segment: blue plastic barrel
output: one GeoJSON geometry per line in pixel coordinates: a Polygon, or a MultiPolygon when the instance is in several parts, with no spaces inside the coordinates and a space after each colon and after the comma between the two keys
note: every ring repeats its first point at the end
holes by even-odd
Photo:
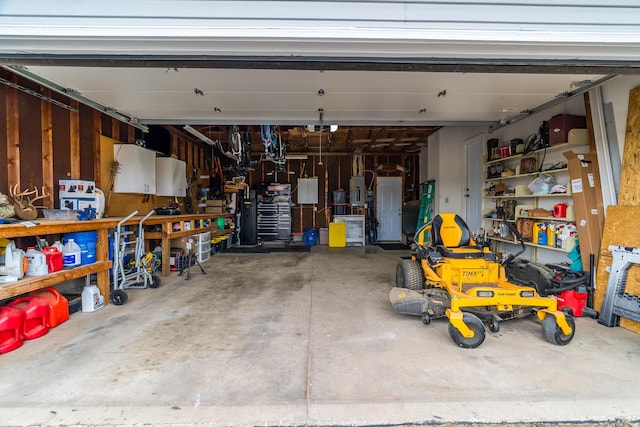
{"type": "Polygon", "coordinates": [[[97,231],[88,231],[84,232],[64,233],[63,240],[64,245],[71,239],[80,246],[81,252],[81,265],[94,263],[96,260],[97,231]]]}
{"type": "Polygon", "coordinates": [[[316,245],[318,237],[318,231],[314,229],[310,229],[312,230],[307,230],[303,235],[303,240],[304,244],[308,246],[312,246],[316,245]]]}

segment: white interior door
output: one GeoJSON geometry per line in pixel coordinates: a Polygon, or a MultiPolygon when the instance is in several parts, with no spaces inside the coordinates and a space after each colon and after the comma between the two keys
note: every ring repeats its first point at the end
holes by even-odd
{"type": "Polygon", "coordinates": [[[376,205],[377,219],[379,224],[377,230],[377,241],[390,241],[397,242],[402,240],[402,177],[378,177],[376,180],[376,205]]]}
{"type": "Polygon", "coordinates": [[[467,171],[465,196],[466,200],[466,216],[465,221],[469,227],[471,233],[477,233],[482,226],[482,179],[483,155],[482,138],[479,138],[467,145],[467,171]]]}

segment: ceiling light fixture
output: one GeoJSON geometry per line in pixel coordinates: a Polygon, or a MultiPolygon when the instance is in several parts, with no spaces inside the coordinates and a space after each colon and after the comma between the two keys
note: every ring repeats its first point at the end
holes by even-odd
{"type": "Polygon", "coordinates": [[[214,141],[189,125],[184,125],[183,129],[197,138],[202,141],[210,145],[215,145],[214,141]]]}
{"type": "Polygon", "coordinates": [[[324,131],[325,132],[333,132],[337,131],[338,127],[338,125],[328,125],[330,126],[324,125],[307,125],[306,130],[313,133],[318,132],[324,131]]]}

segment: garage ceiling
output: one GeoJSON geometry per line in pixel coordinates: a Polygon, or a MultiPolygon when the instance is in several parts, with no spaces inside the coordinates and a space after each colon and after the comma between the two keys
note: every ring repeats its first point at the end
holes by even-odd
{"type": "Polygon", "coordinates": [[[602,75],[578,74],[469,73],[342,70],[239,69],[169,67],[39,66],[32,66],[20,70],[73,94],[87,98],[112,111],[116,111],[144,125],[173,125],[180,129],[188,123],[213,140],[227,141],[228,126],[250,126],[254,140],[260,140],[258,124],[278,125],[291,152],[304,152],[317,149],[322,137],[319,133],[307,131],[306,125],[338,124],[338,131],[323,137],[333,151],[407,151],[418,149],[426,143],[427,136],[442,126],[473,125],[489,126],[512,119],[537,106],[551,101],[603,77],[602,75]]]}

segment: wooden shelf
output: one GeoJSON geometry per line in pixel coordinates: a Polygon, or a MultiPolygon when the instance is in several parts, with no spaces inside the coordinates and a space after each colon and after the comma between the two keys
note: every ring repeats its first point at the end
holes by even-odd
{"type": "Polygon", "coordinates": [[[560,197],[572,197],[572,193],[555,193],[551,194],[538,194],[522,195],[518,195],[512,194],[514,195],[491,196],[486,195],[481,198],[485,199],[509,199],[509,198],[513,199],[518,198],[522,199],[527,198],[537,198],[560,197]]]}
{"type": "Polygon", "coordinates": [[[505,180],[515,179],[524,177],[537,176],[544,174],[551,174],[555,173],[568,172],[568,168],[559,168],[561,169],[556,169],[544,171],[538,171],[530,173],[507,176],[504,176],[492,178],[488,178],[483,181],[487,182],[493,182],[505,180]]]}
{"type": "MultiPolygon", "coordinates": [[[[54,285],[62,282],[71,280],[110,269],[112,265],[111,261],[98,261],[94,263],[84,265],[71,269],[66,269],[55,272],[49,273],[43,276],[27,276],[15,282],[0,284],[0,300],[13,297],[19,295],[35,290],[54,285]]],[[[105,300],[109,299],[107,294],[105,300]]]]}
{"type": "Polygon", "coordinates": [[[575,144],[565,143],[551,146],[537,150],[526,153],[521,153],[506,157],[489,161],[484,162],[484,165],[488,165],[495,164],[500,162],[512,160],[535,155],[547,151],[552,151],[579,146],[575,144]]]}
{"type": "MultiPolygon", "coordinates": [[[[566,249],[562,248],[558,248],[544,245],[535,244],[531,242],[524,242],[524,245],[533,247],[542,248],[555,251],[566,253],[566,249]]],[[[488,239],[495,241],[500,242],[517,245],[521,243],[514,239],[508,239],[500,237],[488,236],[488,239]]]]}

